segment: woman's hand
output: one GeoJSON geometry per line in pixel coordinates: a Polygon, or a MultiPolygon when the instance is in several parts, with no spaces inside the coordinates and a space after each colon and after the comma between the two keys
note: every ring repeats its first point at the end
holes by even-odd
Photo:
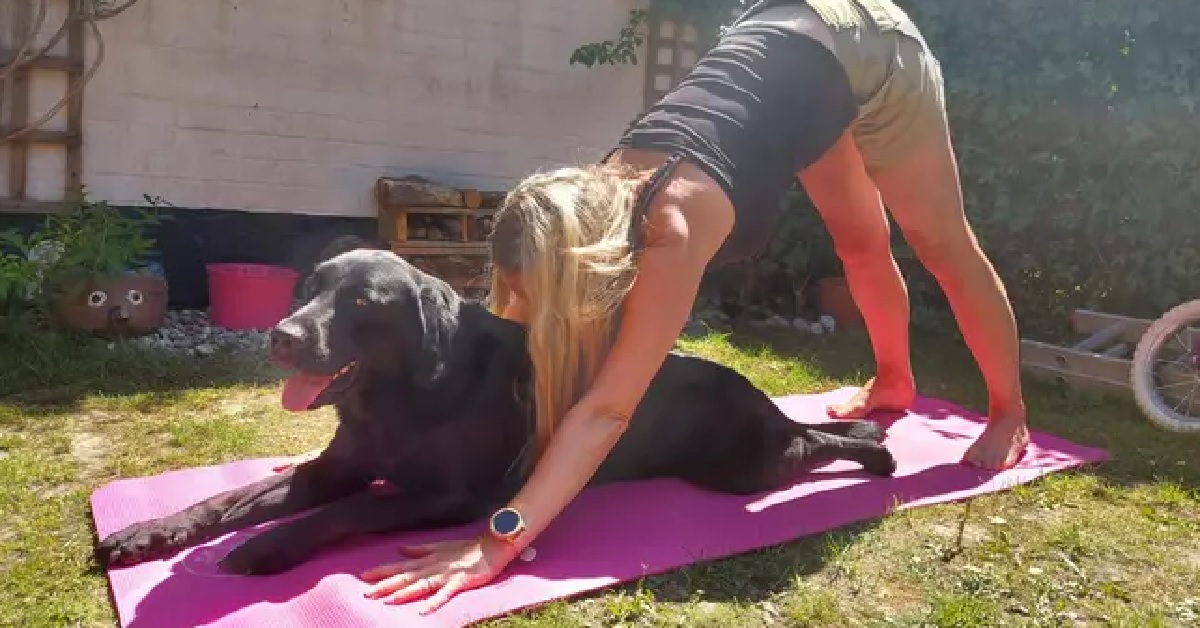
{"type": "Polygon", "coordinates": [[[471,539],[446,541],[420,546],[401,547],[399,551],[408,558],[398,562],[377,566],[361,574],[360,579],[373,584],[364,595],[371,599],[382,599],[385,604],[400,604],[426,597],[431,599],[421,614],[433,613],[458,593],[486,585],[499,575],[515,556],[512,549],[497,541],[481,537],[471,539]]]}

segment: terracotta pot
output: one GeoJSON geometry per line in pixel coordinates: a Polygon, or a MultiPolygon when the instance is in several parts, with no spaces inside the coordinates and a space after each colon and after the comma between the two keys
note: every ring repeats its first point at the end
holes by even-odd
{"type": "Polygon", "coordinates": [[[859,328],[863,326],[863,320],[850,292],[848,285],[844,277],[830,277],[817,280],[817,306],[820,313],[829,315],[833,317],[839,329],[859,328]]]}
{"type": "Polygon", "coordinates": [[[167,307],[167,295],[166,284],[161,278],[142,275],[127,275],[108,278],[91,278],[72,291],[66,293],[56,301],[55,314],[59,325],[68,329],[115,336],[135,336],[151,333],[163,325],[167,307]]]}
{"type": "Polygon", "coordinates": [[[803,316],[808,306],[807,291],[803,288],[797,288],[793,290],[793,311],[796,316],[803,316]]]}

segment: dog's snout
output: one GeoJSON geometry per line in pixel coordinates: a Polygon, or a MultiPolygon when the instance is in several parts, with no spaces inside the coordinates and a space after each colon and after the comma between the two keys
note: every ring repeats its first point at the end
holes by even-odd
{"type": "Polygon", "coordinates": [[[269,335],[269,345],[272,354],[278,357],[289,358],[293,357],[298,348],[303,344],[304,338],[303,330],[298,326],[281,323],[274,328],[269,335]]]}

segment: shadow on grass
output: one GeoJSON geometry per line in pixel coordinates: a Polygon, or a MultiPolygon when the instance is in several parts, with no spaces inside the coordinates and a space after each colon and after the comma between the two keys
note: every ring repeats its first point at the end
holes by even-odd
{"type": "Polygon", "coordinates": [[[18,406],[26,416],[76,410],[81,400],[89,396],[140,395],[147,405],[167,405],[180,401],[190,389],[245,385],[264,385],[279,381],[283,374],[265,361],[262,354],[239,354],[224,349],[203,357],[147,349],[128,341],[110,341],[88,336],[40,331],[10,332],[0,330],[0,343],[3,366],[0,370],[0,402],[18,406]]]}
{"type": "MultiPolygon", "coordinates": [[[[1111,458],[1102,464],[1082,468],[1077,472],[1092,474],[1116,485],[1132,486],[1167,481],[1192,490],[1200,490],[1200,464],[1196,464],[1194,452],[1200,444],[1200,436],[1168,432],[1155,426],[1138,409],[1131,398],[1074,390],[1026,376],[1023,383],[1031,428],[1086,445],[1105,449],[1111,458]]],[[[873,372],[874,364],[870,345],[864,333],[856,330],[829,336],[808,336],[785,331],[771,332],[756,331],[729,336],[729,343],[743,351],[754,352],[766,347],[776,355],[816,365],[829,377],[835,379],[865,381],[873,372]]],[[[925,332],[913,331],[911,357],[921,395],[946,399],[979,412],[987,411],[987,393],[979,370],[964,344],[925,332]]]]}
{"type": "Polygon", "coordinates": [[[641,586],[652,591],[659,602],[761,602],[794,589],[796,580],[817,574],[829,567],[835,567],[843,552],[857,543],[860,537],[879,526],[879,520],[868,520],[790,542],[722,560],[699,563],[680,570],[647,579],[641,586]]]}

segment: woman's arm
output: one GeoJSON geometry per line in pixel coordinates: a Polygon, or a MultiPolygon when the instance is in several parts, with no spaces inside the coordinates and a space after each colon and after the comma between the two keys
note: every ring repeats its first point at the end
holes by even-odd
{"type": "MultiPolygon", "coordinates": [[[[510,503],[525,518],[526,530],[509,551],[516,554],[533,540],[585,486],[621,436],[633,412],[678,337],[693,306],[704,271],[733,226],[733,211],[726,198],[720,193],[687,194],[686,189],[679,195],[662,194],[667,202],[651,211],[647,245],[640,256],[638,275],[624,303],[624,312],[618,335],[592,386],[566,416],[536,465],[528,482],[510,503]],[[673,202],[672,196],[680,196],[688,202],[673,202]]],[[[673,182],[671,186],[690,187],[686,182],[673,182]]]]}

